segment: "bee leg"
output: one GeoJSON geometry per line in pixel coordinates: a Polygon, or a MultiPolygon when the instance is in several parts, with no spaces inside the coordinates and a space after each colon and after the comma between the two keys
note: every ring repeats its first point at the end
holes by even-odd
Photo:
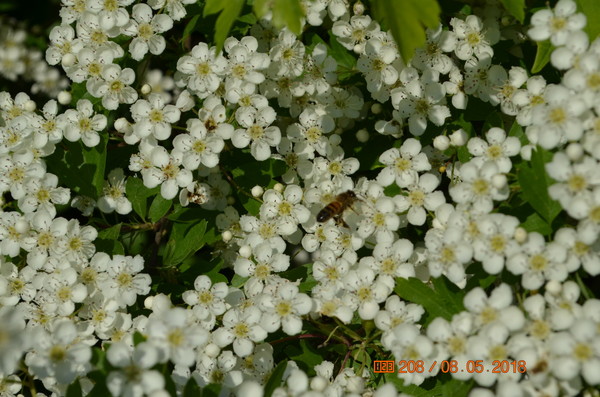
{"type": "Polygon", "coordinates": [[[350,229],[349,225],[345,222],[342,216],[336,216],[335,219],[336,223],[338,226],[342,226],[348,229],[350,229]]]}

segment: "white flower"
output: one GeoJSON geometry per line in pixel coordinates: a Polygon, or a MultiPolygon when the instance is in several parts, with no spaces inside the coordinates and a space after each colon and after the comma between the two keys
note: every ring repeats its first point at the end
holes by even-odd
{"type": "Polygon", "coordinates": [[[199,275],[194,282],[194,290],[185,291],[182,295],[182,298],[186,304],[190,305],[195,316],[201,321],[221,315],[226,311],[227,307],[225,300],[229,292],[227,284],[223,282],[212,284],[208,276],[204,275],[199,275]]]}
{"type": "Polygon", "coordinates": [[[148,100],[140,99],[131,106],[131,115],[135,122],[132,127],[134,133],[139,139],[143,139],[150,135],[154,136],[159,141],[167,139],[171,134],[171,124],[175,123],[179,120],[181,113],[179,109],[173,105],[166,105],[162,97],[158,94],[149,94],[148,100]]]}
{"type": "Polygon", "coordinates": [[[187,13],[184,5],[192,4],[195,3],[195,0],[149,0],[148,3],[154,10],[159,10],[164,8],[169,14],[173,20],[178,21],[185,17],[187,13]]]}
{"type": "Polygon", "coordinates": [[[554,46],[564,45],[568,40],[570,32],[577,31],[583,29],[586,23],[586,18],[584,14],[580,13],[576,13],[577,5],[575,1],[569,0],[559,0],[556,4],[554,10],[547,9],[539,10],[532,16],[531,20],[532,28],[528,30],[528,34],[534,41],[543,41],[549,39],[554,46]]]}
{"type": "MultiPolygon", "coordinates": [[[[232,125],[227,122],[227,117],[226,108],[222,105],[220,96],[212,95],[205,99],[198,113],[198,117],[205,125],[207,132],[215,134],[223,139],[230,139],[233,134],[234,128],[232,125]]],[[[269,103],[263,103],[264,107],[269,103]]]]}
{"type": "Polygon", "coordinates": [[[49,35],[50,44],[47,49],[45,54],[45,58],[49,65],[54,65],[59,64],[65,55],[69,54],[73,55],[78,53],[81,48],[81,40],[75,37],[75,30],[69,24],[64,24],[53,27],[49,35]]]}
{"type": "Polygon", "coordinates": [[[597,323],[589,319],[583,318],[575,322],[567,332],[562,332],[552,335],[549,341],[549,348],[554,360],[561,360],[564,364],[561,368],[552,361],[549,363],[551,372],[559,379],[564,380],[572,380],[580,374],[589,385],[596,385],[600,384],[600,353],[598,350],[598,340],[597,323]]]}
{"type": "Polygon", "coordinates": [[[496,186],[492,182],[493,177],[501,174],[496,163],[488,161],[479,165],[477,162],[471,161],[462,165],[459,171],[460,177],[462,181],[453,186],[449,190],[450,196],[455,203],[469,203],[477,213],[488,213],[492,211],[493,207],[493,200],[500,201],[508,198],[509,192],[507,184],[501,187],[496,186]]]}
{"type": "Polygon", "coordinates": [[[545,104],[532,108],[532,125],[527,127],[526,133],[531,143],[538,144],[546,149],[551,149],[556,147],[566,141],[575,141],[581,138],[583,131],[582,122],[580,117],[586,110],[586,105],[584,101],[567,88],[561,85],[551,85],[546,87],[544,94],[545,104]]]}
{"type": "Polygon", "coordinates": [[[102,105],[109,110],[114,110],[118,108],[119,104],[123,103],[130,104],[136,101],[138,94],[130,85],[135,81],[135,74],[133,70],[129,68],[121,69],[120,65],[112,64],[105,66],[101,73],[102,80],[91,87],[90,93],[97,98],[102,98],[102,105]]]}
{"type": "Polygon", "coordinates": [[[78,219],[70,219],[66,224],[66,229],[61,237],[59,241],[58,248],[59,253],[65,256],[63,257],[75,264],[85,262],[95,254],[95,247],[93,242],[98,235],[98,231],[92,226],[80,226],[78,219]]]}
{"type": "Polygon", "coordinates": [[[591,190],[600,185],[600,176],[597,171],[599,165],[597,160],[589,156],[584,156],[580,161],[572,163],[568,157],[564,152],[559,151],[555,153],[551,161],[545,165],[549,176],[557,182],[548,187],[548,192],[551,198],[559,201],[561,205],[567,212],[571,216],[578,220],[583,219],[588,215],[588,209],[586,203],[591,190]]]}
{"type": "Polygon", "coordinates": [[[56,210],[55,205],[59,205],[68,203],[70,197],[70,193],[69,189],[61,187],[57,187],[58,181],[58,176],[47,172],[41,179],[34,178],[28,179],[25,183],[24,187],[26,192],[24,196],[18,200],[19,208],[25,213],[31,213],[40,210],[48,212],[52,216],[56,216],[56,210]]]}
{"type": "Polygon", "coordinates": [[[108,277],[100,282],[100,288],[107,297],[115,299],[121,308],[133,305],[138,295],[146,295],[150,290],[151,277],[148,274],[138,273],[144,269],[144,259],[139,255],[135,257],[115,255],[107,269],[108,277]]]}
{"type": "Polygon", "coordinates": [[[270,281],[274,273],[285,271],[289,268],[290,262],[289,256],[278,252],[266,242],[262,242],[253,247],[254,256],[252,261],[242,256],[238,257],[233,264],[234,270],[236,274],[242,277],[249,278],[248,282],[260,282],[263,286],[270,281]]]}
{"type": "Polygon", "coordinates": [[[497,213],[498,214],[487,214],[478,218],[476,222],[479,234],[473,242],[474,256],[475,259],[482,262],[483,268],[488,274],[499,274],[503,269],[506,258],[510,256],[518,251],[518,245],[514,238],[515,232],[519,224],[519,220],[515,217],[497,213]]]}
{"type": "Polygon", "coordinates": [[[349,50],[353,50],[355,53],[360,54],[364,51],[366,41],[376,33],[380,31],[380,26],[367,15],[355,15],[350,18],[349,22],[344,20],[339,20],[334,23],[331,29],[332,33],[336,36],[339,43],[349,50]]]}
{"type": "Polygon", "coordinates": [[[134,0],[88,0],[86,3],[87,9],[93,13],[98,15],[100,26],[107,31],[116,26],[120,27],[126,24],[129,20],[129,15],[125,7],[131,4],[134,0]]]}
{"type": "Polygon", "coordinates": [[[0,192],[4,193],[10,191],[12,198],[18,200],[26,194],[25,185],[25,181],[32,179],[42,179],[45,173],[45,167],[39,162],[33,162],[33,156],[28,153],[22,153],[11,156],[0,156],[0,192]]]}
{"type": "Polygon", "coordinates": [[[398,72],[392,65],[399,55],[396,49],[392,47],[384,45],[382,41],[377,38],[372,38],[367,41],[364,54],[361,55],[357,62],[357,67],[365,76],[367,83],[367,89],[372,93],[376,93],[383,90],[384,85],[390,86],[396,82],[398,78],[398,72]]]}
{"type": "Polygon", "coordinates": [[[115,56],[114,52],[109,48],[95,50],[90,48],[85,47],[77,53],[77,63],[72,66],[66,68],[66,75],[74,82],[81,83],[85,81],[87,90],[89,91],[96,84],[102,81],[101,73],[105,65],[109,65],[113,63],[115,56]]]}
{"type": "Polygon", "coordinates": [[[376,274],[373,270],[366,266],[359,266],[358,268],[351,270],[345,275],[343,280],[344,284],[344,288],[347,292],[344,296],[345,300],[355,301],[358,306],[358,313],[361,319],[366,320],[373,320],[380,309],[379,304],[385,300],[392,291],[389,285],[380,278],[376,278],[376,274]]]}
{"type": "Polygon", "coordinates": [[[493,127],[485,134],[487,142],[478,137],[473,137],[468,141],[467,146],[470,153],[474,156],[482,157],[482,161],[493,161],[498,167],[499,172],[504,173],[508,173],[512,167],[512,162],[508,158],[519,154],[521,146],[519,139],[513,136],[507,137],[506,132],[502,129],[497,127],[493,127]]]}
{"type": "Polygon", "coordinates": [[[299,123],[291,124],[287,129],[287,134],[290,140],[295,143],[294,148],[294,152],[308,155],[310,159],[314,155],[314,151],[321,155],[325,155],[328,144],[327,134],[331,133],[335,127],[334,119],[327,114],[319,114],[312,108],[306,108],[299,116],[299,123]]]}
{"type": "Polygon", "coordinates": [[[163,376],[159,371],[149,369],[159,362],[159,354],[156,348],[152,346],[147,342],[143,342],[137,345],[132,349],[124,342],[112,343],[106,354],[108,360],[112,366],[120,369],[109,373],[106,380],[106,385],[113,396],[122,396],[141,397],[145,395],[152,395],[151,393],[163,390],[165,383],[163,376]]]}
{"type": "Polygon", "coordinates": [[[458,18],[452,18],[450,24],[453,28],[457,40],[455,53],[458,58],[462,60],[466,60],[474,56],[480,59],[493,57],[493,50],[491,46],[499,40],[500,32],[495,28],[491,26],[484,27],[484,25],[479,17],[475,15],[468,15],[464,21],[458,18]]]}
{"type": "Polygon", "coordinates": [[[222,150],[224,146],[224,141],[218,134],[209,134],[204,124],[199,119],[189,119],[187,122],[187,129],[190,134],[180,134],[173,139],[173,145],[175,149],[181,153],[183,166],[189,170],[196,170],[201,164],[209,168],[216,166],[219,162],[219,154],[222,150]]]}
{"type": "Polygon", "coordinates": [[[50,214],[42,211],[37,211],[30,220],[31,224],[31,229],[22,240],[22,247],[28,251],[27,259],[27,263],[35,269],[40,269],[46,262],[49,256],[58,254],[58,246],[60,237],[65,235],[68,221],[64,218],[58,218],[54,219],[50,214]]]}
{"type": "Polygon", "coordinates": [[[427,127],[427,120],[440,127],[450,115],[450,109],[444,105],[445,101],[445,93],[443,85],[438,82],[437,72],[425,72],[421,79],[415,76],[409,79],[405,78],[404,70],[400,77],[405,86],[391,90],[392,102],[394,108],[398,110],[398,115],[402,118],[408,118],[409,131],[416,136],[422,135],[427,127]]]}
{"type": "Polygon", "coordinates": [[[536,232],[529,232],[527,242],[522,245],[520,251],[508,258],[506,266],[511,273],[522,276],[521,282],[524,288],[531,290],[539,289],[546,281],[554,280],[557,281],[563,281],[568,277],[568,272],[565,263],[567,255],[565,247],[557,242],[545,243],[543,236],[536,232]]]}
{"type": "Polygon", "coordinates": [[[282,194],[272,189],[267,190],[263,196],[263,203],[261,206],[261,217],[266,219],[275,218],[278,222],[278,228],[282,234],[287,235],[294,233],[297,229],[298,224],[307,222],[310,216],[310,211],[304,205],[300,204],[303,197],[302,189],[296,185],[288,185],[282,194]]]}
{"type": "Polygon", "coordinates": [[[142,175],[145,186],[151,188],[161,185],[161,196],[169,201],[177,195],[179,189],[190,185],[193,181],[193,177],[190,170],[180,168],[183,160],[181,153],[174,150],[170,155],[165,148],[161,146],[156,146],[150,149],[149,157],[150,165],[148,168],[141,170],[142,175]]]}
{"type": "Polygon", "coordinates": [[[305,52],[305,47],[296,37],[296,36],[286,29],[281,31],[275,45],[271,49],[269,53],[272,61],[270,65],[270,70],[272,70],[279,76],[281,76],[293,78],[301,75],[303,70],[303,60],[305,52]]]}
{"type": "Polygon", "coordinates": [[[94,114],[92,103],[86,99],[82,99],[77,102],[76,110],[71,108],[65,112],[65,116],[68,122],[66,126],[64,134],[66,139],[73,142],[81,139],[86,146],[91,147],[95,146],[100,142],[100,138],[98,132],[105,129],[107,124],[107,120],[106,116],[99,114],[94,114]]]}
{"type": "Polygon", "coordinates": [[[399,212],[403,212],[408,210],[407,217],[408,222],[413,225],[420,226],[424,224],[426,220],[426,215],[425,208],[429,211],[435,211],[441,205],[445,203],[445,198],[443,192],[434,190],[438,187],[440,182],[437,176],[427,173],[420,176],[417,181],[407,187],[408,191],[408,195],[398,195],[394,197],[394,202],[399,212]]]}
{"type": "Polygon", "coordinates": [[[271,155],[271,146],[276,146],[281,141],[281,133],[278,127],[271,125],[277,116],[273,108],[268,106],[260,109],[248,108],[241,108],[236,111],[236,119],[242,128],[235,130],[231,140],[234,146],[238,148],[243,148],[250,145],[251,154],[256,160],[261,161],[268,159],[271,155]]]}
{"type": "Polygon", "coordinates": [[[87,296],[87,289],[78,279],[78,275],[75,269],[71,267],[67,267],[46,277],[42,287],[35,299],[40,302],[40,307],[46,315],[70,316],[75,311],[75,304],[83,302],[87,296]]]}
{"type": "Polygon", "coordinates": [[[513,292],[508,284],[503,283],[498,286],[487,296],[484,290],[479,287],[475,287],[466,294],[464,298],[464,305],[468,312],[472,313],[474,322],[473,326],[477,329],[487,328],[498,325],[504,327],[512,332],[520,330],[525,324],[525,318],[522,312],[518,307],[511,305],[513,301],[513,292]]]}
{"type": "Polygon", "coordinates": [[[58,383],[65,385],[69,384],[75,380],[77,376],[84,375],[89,369],[90,365],[89,361],[92,355],[91,348],[87,345],[80,341],[79,335],[75,325],[72,321],[67,319],[56,322],[52,327],[52,332],[48,332],[42,329],[38,329],[35,340],[34,350],[26,355],[25,362],[29,369],[35,376],[43,379],[45,378],[54,377],[58,383]]]}
{"type": "Polygon", "coordinates": [[[13,211],[7,211],[0,213],[0,254],[12,257],[19,255],[23,239],[26,237],[29,230],[29,222],[19,212],[13,211]]]}
{"type": "MultiPolygon", "coordinates": [[[[423,359],[425,368],[429,368],[433,363],[433,359],[437,353],[433,343],[427,336],[421,334],[416,325],[409,323],[405,323],[399,325],[386,335],[381,341],[385,348],[391,350],[394,356],[398,359],[418,361],[423,359]]],[[[399,373],[398,375],[402,380],[404,385],[408,385],[413,384],[418,385],[422,383],[426,377],[434,376],[427,371],[422,373],[416,372],[399,373]]]]}
{"type": "Polygon", "coordinates": [[[233,351],[240,357],[245,357],[249,355],[253,352],[255,343],[263,341],[267,337],[267,333],[260,324],[261,316],[261,312],[256,306],[250,306],[242,310],[233,308],[227,311],[223,316],[223,326],[215,330],[212,335],[213,341],[221,348],[233,343],[233,351]]]}
{"type": "Polygon", "coordinates": [[[442,74],[448,74],[454,65],[452,60],[446,53],[455,51],[457,44],[456,34],[452,32],[443,29],[441,24],[434,30],[427,28],[426,33],[427,43],[421,48],[417,49],[412,64],[417,68],[423,72],[427,69],[432,69],[442,74]]]}
{"type": "Polygon", "coordinates": [[[438,277],[442,274],[446,275],[450,281],[460,286],[466,284],[465,273],[465,266],[470,262],[473,252],[471,245],[466,242],[460,229],[450,227],[443,231],[436,229],[430,229],[425,236],[425,245],[427,249],[428,265],[429,272],[432,277],[438,277]]]}
{"type": "Polygon", "coordinates": [[[98,200],[98,207],[102,212],[109,213],[115,211],[119,214],[128,214],[132,209],[132,205],[125,195],[126,187],[126,178],[122,168],[115,168],[110,172],[103,188],[103,195],[98,200]]]}
{"type": "Polygon", "coordinates": [[[33,117],[30,122],[32,127],[34,128],[33,139],[33,146],[37,148],[42,148],[49,142],[55,144],[62,140],[63,131],[65,123],[65,115],[57,115],[58,109],[58,103],[54,100],[49,100],[44,106],[42,110],[43,117],[33,117]]]}
{"type": "Polygon", "coordinates": [[[226,87],[233,87],[243,82],[245,82],[255,86],[261,83],[265,80],[265,76],[260,71],[266,69],[270,63],[270,59],[268,55],[263,53],[257,52],[258,43],[255,37],[247,36],[238,41],[233,37],[229,37],[224,44],[224,49],[228,52],[229,66],[229,73],[226,82],[226,87]]]}
{"type": "Polygon", "coordinates": [[[196,93],[201,98],[205,98],[216,91],[221,83],[221,77],[225,72],[227,68],[227,60],[221,55],[215,55],[215,47],[209,48],[206,43],[200,43],[192,48],[191,55],[187,55],[180,58],[177,63],[177,70],[182,73],[188,88],[196,93]]]}
{"type": "Polygon", "coordinates": [[[427,171],[431,169],[426,153],[421,152],[422,147],[420,142],[413,138],[407,138],[399,149],[395,148],[388,149],[380,155],[379,159],[386,167],[382,169],[377,177],[377,181],[384,186],[388,186],[395,182],[400,187],[406,187],[417,182],[418,178],[418,172],[427,171]]]}
{"type": "Polygon", "coordinates": [[[302,319],[299,317],[306,314],[312,309],[312,300],[308,295],[299,292],[298,287],[290,282],[278,287],[274,295],[268,294],[262,294],[258,299],[258,304],[263,312],[261,320],[261,324],[267,332],[274,332],[281,327],[284,332],[289,335],[295,335],[301,332],[302,328],[302,319]]]}
{"type": "Polygon", "coordinates": [[[5,306],[0,309],[0,331],[4,335],[0,343],[0,373],[5,374],[10,374],[14,372],[21,357],[24,352],[34,340],[31,337],[30,333],[25,327],[25,323],[22,312],[14,308],[5,306]]]}
{"type": "Polygon", "coordinates": [[[196,357],[195,351],[208,340],[209,335],[208,331],[201,326],[191,321],[191,312],[181,308],[175,307],[158,313],[154,313],[148,320],[146,327],[146,333],[148,338],[147,341],[157,348],[161,357],[171,361],[176,365],[180,365],[188,367],[194,364],[196,357]]]}
{"type": "Polygon", "coordinates": [[[367,266],[376,272],[379,276],[379,280],[385,283],[392,289],[395,287],[395,279],[399,277],[407,279],[415,276],[414,264],[408,262],[413,253],[413,245],[408,239],[398,239],[392,243],[390,242],[378,243],[373,250],[373,256],[368,256],[360,258],[359,266],[367,266]]]}
{"type": "Polygon", "coordinates": [[[374,234],[378,243],[394,241],[395,236],[394,232],[400,228],[400,219],[396,212],[395,204],[392,198],[383,194],[383,188],[379,185],[373,184],[368,193],[366,202],[361,207],[361,218],[358,224],[357,234],[361,237],[365,239],[374,234]]]}
{"type": "Polygon", "coordinates": [[[167,14],[158,14],[153,16],[151,8],[146,4],[135,4],[132,10],[132,18],[127,25],[122,28],[122,33],[128,36],[135,36],[131,42],[129,48],[132,58],[139,61],[145,56],[148,51],[154,55],[160,55],[164,50],[166,46],[165,39],[160,34],[170,30],[173,26],[173,20],[167,14]]]}

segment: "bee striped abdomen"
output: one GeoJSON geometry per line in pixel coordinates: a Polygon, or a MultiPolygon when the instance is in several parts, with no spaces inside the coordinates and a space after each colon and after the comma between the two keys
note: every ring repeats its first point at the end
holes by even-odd
{"type": "Polygon", "coordinates": [[[322,223],[334,218],[338,224],[346,225],[342,218],[343,213],[347,208],[351,207],[353,203],[357,200],[356,194],[353,191],[349,190],[336,196],[335,199],[326,206],[318,213],[316,218],[317,222],[322,223]]]}
{"type": "Polygon", "coordinates": [[[344,204],[338,201],[334,201],[329,204],[325,207],[318,213],[316,218],[317,222],[321,222],[321,223],[325,222],[330,219],[336,214],[341,212],[343,205],[344,204]]]}

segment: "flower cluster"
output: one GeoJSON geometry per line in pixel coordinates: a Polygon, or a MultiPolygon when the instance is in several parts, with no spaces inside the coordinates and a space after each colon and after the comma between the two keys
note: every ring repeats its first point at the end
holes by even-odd
{"type": "MultiPolygon", "coordinates": [[[[61,396],[74,381],[87,392],[107,388],[113,396],[161,395],[219,383],[222,395],[260,396],[267,381],[278,375],[274,396],[399,395],[394,386],[377,384],[362,364],[370,362],[368,352],[426,364],[454,360],[464,367],[469,360],[526,362],[527,374],[452,372],[452,378],[476,384],[471,395],[573,395],[600,384],[600,303],[580,280],[600,274],[600,110],[599,104],[600,39],[590,42],[584,30],[586,21],[573,0],[563,0],[532,15],[530,29],[516,33],[505,26],[506,12],[497,5],[453,17],[448,25],[427,31],[427,44],[409,61],[403,60],[391,34],[365,13],[363,3],[343,0],[302,1],[304,36],[277,27],[272,13],[248,24],[245,33],[224,40],[222,52],[204,42],[180,41],[185,55],[167,45],[180,31],[179,21],[198,22],[186,13],[198,4],[192,0],[62,0],[60,23],[51,29],[42,72],[25,72],[25,32],[2,26],[0,36],[0,72],[10,79],[29,74],[51,97],[40,109],[27,93],[0,93],[0,192],[7,199],[0,218],[0,395],[14,396],[36,380],[50,393],[61,396]],[[553,83],[520,67],[496,63],[496,45],[518,46],[527,33],[532,40],[550,40],[554,48],[549,62],[561,75],[553,83]],[[277,365],[279,343],[319,337],[325,352],[333,342],[349,353],[345,358],[326,357],[313,368],[290,358],[285,369],[277,365]],[[85,154],[80,173],[93,176],[92,186],[69,179],[75,149],[85,154]],[[468,107],[501,113],[497,120],[466,125],[468,107]],[[60,77],[34,77],[49,73],[50,65],[59,65],[72,84],[68,93],[60,77]],[[98,350],[105,350],[105,386],[94,375],[98,350]],[[331,25],[328,43],[310,29],[331,25]],[[170,281],[180,271],[186,287],[170,281]]],[[[404,386],[418,386],[439,374],[437,370],[398,374],[404,386]]]]}

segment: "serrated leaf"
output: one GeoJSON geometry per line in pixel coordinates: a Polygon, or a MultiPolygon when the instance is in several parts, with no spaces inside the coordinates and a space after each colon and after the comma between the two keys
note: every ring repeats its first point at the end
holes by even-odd
{"type": "Polygon", "coordinates": [[[440,22],[439,18],[441,10],[436,0],[373,0],[371,4],[374,16],[390,30],[398,46],[398,49],[405,63],[411,59],[416,49],[424,46],[426,41],[425,28],[436,29],[440,22]]]}
{"type": "Polygon", "coordinates": [[[506,10],[514,17],[520,22],[523,23],[525,16],[525,0],[500,0],[506,10]]]}
{"type": "Polygon", "coordinates": [[[531,70],[532,73],[538,73],[549,63],[551,54],[554,48],[548,40],[540,42],[537,42],[537,50],[535,58],[534,63],[531,70]]]}
{"type": "Polygon", "coordinates": [[[578,6],[578,11],[582,12],[587,18],[587,23],[584,29],[588,36],[591,42],[597,38],[600,34],[600,2],[597,0],[575,0],[578,6]]]}
{"type": "Polygon", "coordinates": [[[280,386],[287,366],[287,361],[282,361],[276,366],[264,387],[264,397],[271,397],[275,389],[280,386]]]}
{"type": "Polygon", "coordinates": [[[119,237],[122,224],[123,223],[119,223],[109,228],[102,230],[98,233],[98,239],[111,240],[115,240],[119,237]]]}
{"type": "Polygon", "coordinates": [[[452,297],[452,294],[448,293],[446,288],[440,288],[440,284],[438,284],[439,290],[431,288],[418,279],[414,278],[405,279],[403,278],[396,278],[396,286],[394,290],[400,297],[408,301],[421,305],[430,316],[430,318],[441,317],[450,320],[452,316],[462,310],[462,302],[457,304],[457,299],[463,299],[456,297],[452,297]]]}
{"type": "Polygon", "coordinates": [[[522,190],[523,199],[550,225],[555,217],[561,212],[562,208],[558,202],[550,198],[548,191],[548,187],[550,184],[550,179],[546,172],[545,167],[546,162],[550,160],[550,153],[538,147],[532,154],[530,165],[524,164],[518,169],[517,177],[522,190]]]}
{"type": "Polygon", "coordinates": [[[159,221],[168,211],[172,205],[172,200],[168,200],[163,198],[160,194],[157,194],[151,204],[148,214],[150,221],[154,223],[159,221]]]}

